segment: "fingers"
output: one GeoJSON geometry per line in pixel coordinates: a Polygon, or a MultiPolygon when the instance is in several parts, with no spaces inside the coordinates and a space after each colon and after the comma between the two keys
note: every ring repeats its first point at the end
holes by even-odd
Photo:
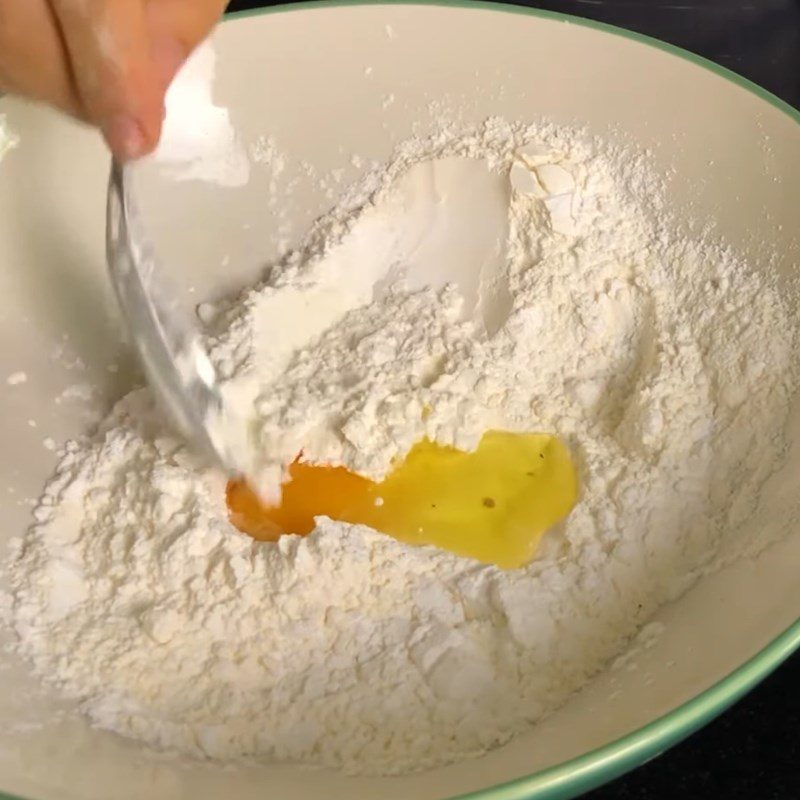
{"type": "Polygon", "coordinates": [[[0,0],[0,91],[8,91],[44,101],[100,127],[116,157],[123,159],[137,158],[153,149],[158,141],[163,119],[164,93],[178,69],[195,46],[207,36],[225,9],[226,0],[0,0]]]}
{"type": "Polygon", "coordinates": [[[153,149],[158,142],[163,116],[164,86],[153,61],[149,33],[143,0],[51,0],[52,7],[59,24],[70,60],[74,82],[84,114],[88,120],[100,127],[112,151],[121,159],[137,158],[153,149]]]}
{"type": "Polygon", "coordinates": [[[0,0],[0,90],[22,95],[50,104],[75,116],[80,116],[82,111],[80,99],[73,81],[67,53],[62,40],[57,20],[47,0],[24,0],[20,2],[0,0]]]}
{"type": "Polygon", "coordinates": [[[147,0],[146,7],[147,24],[151,39],[152,52],[158,74],[164,86],[168,86],[180,66],[195,47],[207,37],[223,13],[227,4],[227,0],[147,0]]]}

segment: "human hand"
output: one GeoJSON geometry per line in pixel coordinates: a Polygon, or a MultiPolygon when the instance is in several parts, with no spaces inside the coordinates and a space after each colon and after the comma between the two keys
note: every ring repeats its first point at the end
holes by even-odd
{"type": "Polygon", "coordinates": [[[205,38],[223,12],[228,0],[0,0],[0,91],[23,95],[49,104],[100,128],[113,154],[124,161],[147,154],[157,145],[163,123],[165,91],[180,66],[196,45],[205,38]]]}

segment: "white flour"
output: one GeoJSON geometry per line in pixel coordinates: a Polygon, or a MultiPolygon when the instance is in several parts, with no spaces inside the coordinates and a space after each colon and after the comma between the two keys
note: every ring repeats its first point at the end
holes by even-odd
{"type": "Polygon", "coordinates": [[[1,162],[8,152],[18,146],[19,142],[18,136],[10,130],[7,124],[5,115],[0,114],[0,160],[1,162]]]}
{"type": "Polygon", "coordinates": [[[226,759],[250,756],[296,760],[366,773],[397,773],[452,761],[497,746],[555,708],[613,657],[663,602],[682,593],[712,562],[721,542],[751,514],[763,482],[781,462],[783,429],[795,386],[795,321],[765,273],[750,272],[735,256],[705,241],[691,241],[665,227],[655,182],[640,161],[569,132],[490,123],[476,131],[407,144],[389,167],[370,176],[312,231],[304,247],[273,270],[267,283],[216,316],[212,350],[234,400],[255,410],[254,425],[269,467],[303,455],[379,476],[394,456],[425,435],[469,447],[487,427],[556,433],[571,445],[583,486],[579,504],[529,567],[506,572],[430,548],[413,548],[361,527],[322,520],[309,538],[285,537],[276,545],[255,543],[230,527],[224,505],[224,484],[163,430],[146,389],[126,396],[92,438],[68,444],[11,568],[14,595],[11,616],[24,653],[43,677],[77,699],[94,724],[166,749],[226,759]],[[459,299],[453,290],[407,292],[397,287],[372,300],[377,238],[353,245],[379,214],[389,186],[414,162],[447,154],[482,158],[511,179],[506,320],[490,338],[473,319],[458,321],[459,299]],[[345,269],[340,241],[361,259],[358,270],[345,269]]]}
{"type": "Polygon", "coordinates": [[[211,43],[205,42],[192,52],[170,85],[165,100],[166,111],[163,128],[157,151],[151,158],[166,168],[173,179],[180,180],[198,179],[224,186],[242,186],[249,180],[249,161],[232,125],[228,109],[214,104],[212,97],[212,87],[216,64],[216,53],[211,43]]]}

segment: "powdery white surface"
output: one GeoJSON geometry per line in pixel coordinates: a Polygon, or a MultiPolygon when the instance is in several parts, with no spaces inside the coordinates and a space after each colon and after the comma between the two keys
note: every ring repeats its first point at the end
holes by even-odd
{"type": "Polygon", "coordinates": [[[240,186],[248,183],[250,166],[247,154],[232,125],[228,109],[213,103],[212,88],[216,65],[216,54],[211,43],[207,41],[195,49],[178,72],[169,88],[165,100],[166,111],[161,139],[153,160],[167,167],[172,178],[183,180],[200,180],[226,186],[240,186]]]}
{"type": "Polygon", "coordinates": [[[27,382],[27,375],[24,371],[19,371],[11,374],[6,378],[6,382],[8,386],[15,386],[23,384],[27,382]]]}
{"type": "Polygon", "coordinates": [[[0,162],[5,157],[8,152],[18,146],[19,142],[19,137],[10,130],[7,123],[5,115],[0,114],[0,162]]]}
{"type": "Polygon", "coordinates": [[[285,537],[276,545],[254,543],[227,522],[222,481],[165,431],[145,389],[123,399],[93,437],[69,445],[35,512],[36,522],[12,557],[12,617],[21,650],[44,678],[77,699],[93,723],[161,748],[224,759],[253,756],[322,764],[352,772],[396,773],[453,761],[495,747],[554,709],[620,651],[660,604],[679,595],[710,567],[726,536],[747,521],[766,478],[781,464],[784,425],[795,388],[796,323],[765,272],[750,271],[732,254],[701,238],[690,240],[666,226],[657,183],[638,159],[562,130],[492,123],[475,130],[407,143],[388,167],[367,177],[259,287],[216,316],[221,330],[210,341],[212,357],[228,380],[226,392],[249,412],[264,453],[334,462],[377,476],[414,441],[425,435],[469,447],[487,427],[557,433],[570,444],[581,472],[580,503],[529,567],[506,572],[430,548],[411,548],[367,529],[323,520],[309,538],[285,537]],[[507,286],[512,302],[506,321],[491,338],[475,320],[459,316],[459,297],[453,289],[406,291],[398,284],[374,298],[370,285],[380,270],[357,240],[377,217],[393,182],[421,159],[454,155],[484,159],[511,180],[507,286]],[[363,271],[349,269],[342,250],[361,255],[363,271]]]}

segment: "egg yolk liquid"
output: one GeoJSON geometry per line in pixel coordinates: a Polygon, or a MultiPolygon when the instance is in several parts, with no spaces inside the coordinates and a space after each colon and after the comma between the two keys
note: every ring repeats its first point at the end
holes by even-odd
{"type": "Polygon", "coordinates": [[[417,443],[382,482],[371,481],[344,468],[293,462],[278,505],[266,506],[244,482],[229,482],[226,492],[231,522],[241,531],[261,540],[276,541],[282,534],[308,534],[315,528],[315,517],[325,516],[338,521],[363,524],[411,545],[432,545],[469,558],[511,569],[530,562],[544,533],[565,517],[576,503],[578,491],[577,474],[564,443],[551,435],[492,431],[485,433],[474,452],[466,452],[426,440],[417,443]]]}

